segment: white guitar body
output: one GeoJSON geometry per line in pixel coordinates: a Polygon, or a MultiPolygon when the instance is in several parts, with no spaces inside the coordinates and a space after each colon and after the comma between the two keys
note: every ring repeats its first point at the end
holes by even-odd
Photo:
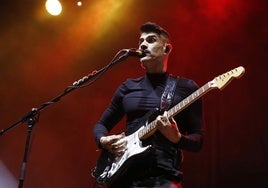
{"type": "Polygon", "coordinates": [[[129,159],[133,157],[133,158],[138,156],[140,153],[144,154],[147,152],[145,151],[150,151],[151,145],[146,146],[142,146],[142,142],[139,137],[139,134],[140,130],[144,129],[144,126],[141,127],[141,128],[132,134],[126,137],[127,144],[126,149],[123,155],[115,157],[112,164],[111,163],[111,168],[107,171],[100,175],[102,177],[106,177],[109,179],[114,176],[116,175],[114,174],[121,172],[121,169],[123,165],[127,165],[126,161],[132,162],[129,159]]]}

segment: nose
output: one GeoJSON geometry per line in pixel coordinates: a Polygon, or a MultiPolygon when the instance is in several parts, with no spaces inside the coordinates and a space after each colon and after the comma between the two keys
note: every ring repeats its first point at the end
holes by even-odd
{"type": "Polygon", "coordinates": [[[148,47],[144,44],[141,44],[140,47],[141,50],[146,50],[147,48],[148,47]]]}
{"type": "Polygon", "coordinates": [[[139,49],[144,50],[145,50],[148,48],[147,45],[146,39],[145,41],[144,39],[140,41],[139,45],[139,49]]]}

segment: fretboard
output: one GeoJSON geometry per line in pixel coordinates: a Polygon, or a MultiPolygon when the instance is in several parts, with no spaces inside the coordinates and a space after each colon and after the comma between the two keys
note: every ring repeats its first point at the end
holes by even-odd
{"type": "MultiPolygon", "coordinates": [[[[213,89],[214,89],[212,81],[210,81],[198,89],[190,95],[184,99],[176,105],[166,112],[168,117],[169,118],[173,117],[179,113],[184,109],[201,97],[209,91],[213,89]]],[[[145,126],[143,129],[139,130],[138,135],[139,139],[143,140],[149,137],[150,136],[157,130],[156,125],[156,119],[145,126]]]]}

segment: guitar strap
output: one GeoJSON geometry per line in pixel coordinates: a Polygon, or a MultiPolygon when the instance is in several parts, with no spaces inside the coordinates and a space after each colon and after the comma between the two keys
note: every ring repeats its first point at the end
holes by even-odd
{"type": "Polygon", "coordinates": [[[174,96],[175,90],[177,83],[177,77],[172,75],[169,75],[169,76],[166,83],[165,89],[161,97],[161,102],[160,107],[161,111],[163,111],[168,110],[172,102],[174,96]]]}

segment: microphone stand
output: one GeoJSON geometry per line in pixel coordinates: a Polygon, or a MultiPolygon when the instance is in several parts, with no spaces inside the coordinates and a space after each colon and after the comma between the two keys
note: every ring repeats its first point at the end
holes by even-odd
{"type": "Polygon", "coordinates": [[[17,121],[6,128],[0,131],[0,136],[1,136],[8,131],[15,127],[19,124],[21,124],[27,121],[28,126],[27,131],[26,142],[24,151],[24,155],[19,178],[19,183],[18,188],[22,188],[24,183],[26,166],[27,164],[30,146],[31,134],[33,128],[38,120],[40,113],[40,111],[44,110],[48,106],[57,102],[64,96],[74,90],[78,88],[81,88],[89,85],[96,81],[98,77],[108,70],[110,68],[117,63],[122,61],[127,58],[130,54],[128,49],[124,49],[119,51],[108,65],[97,71],[94,71],[88,75],[74,82],[73,85],[66,88],[63,93],[62,93],[50,101],[43,104],[38,108],[32,108],[32,110],[24,115],[17,121]],[[84,83],[89,82],[88,85],[84,83]],[[118,55],[123,54],[120,56],[118,55]]]}

